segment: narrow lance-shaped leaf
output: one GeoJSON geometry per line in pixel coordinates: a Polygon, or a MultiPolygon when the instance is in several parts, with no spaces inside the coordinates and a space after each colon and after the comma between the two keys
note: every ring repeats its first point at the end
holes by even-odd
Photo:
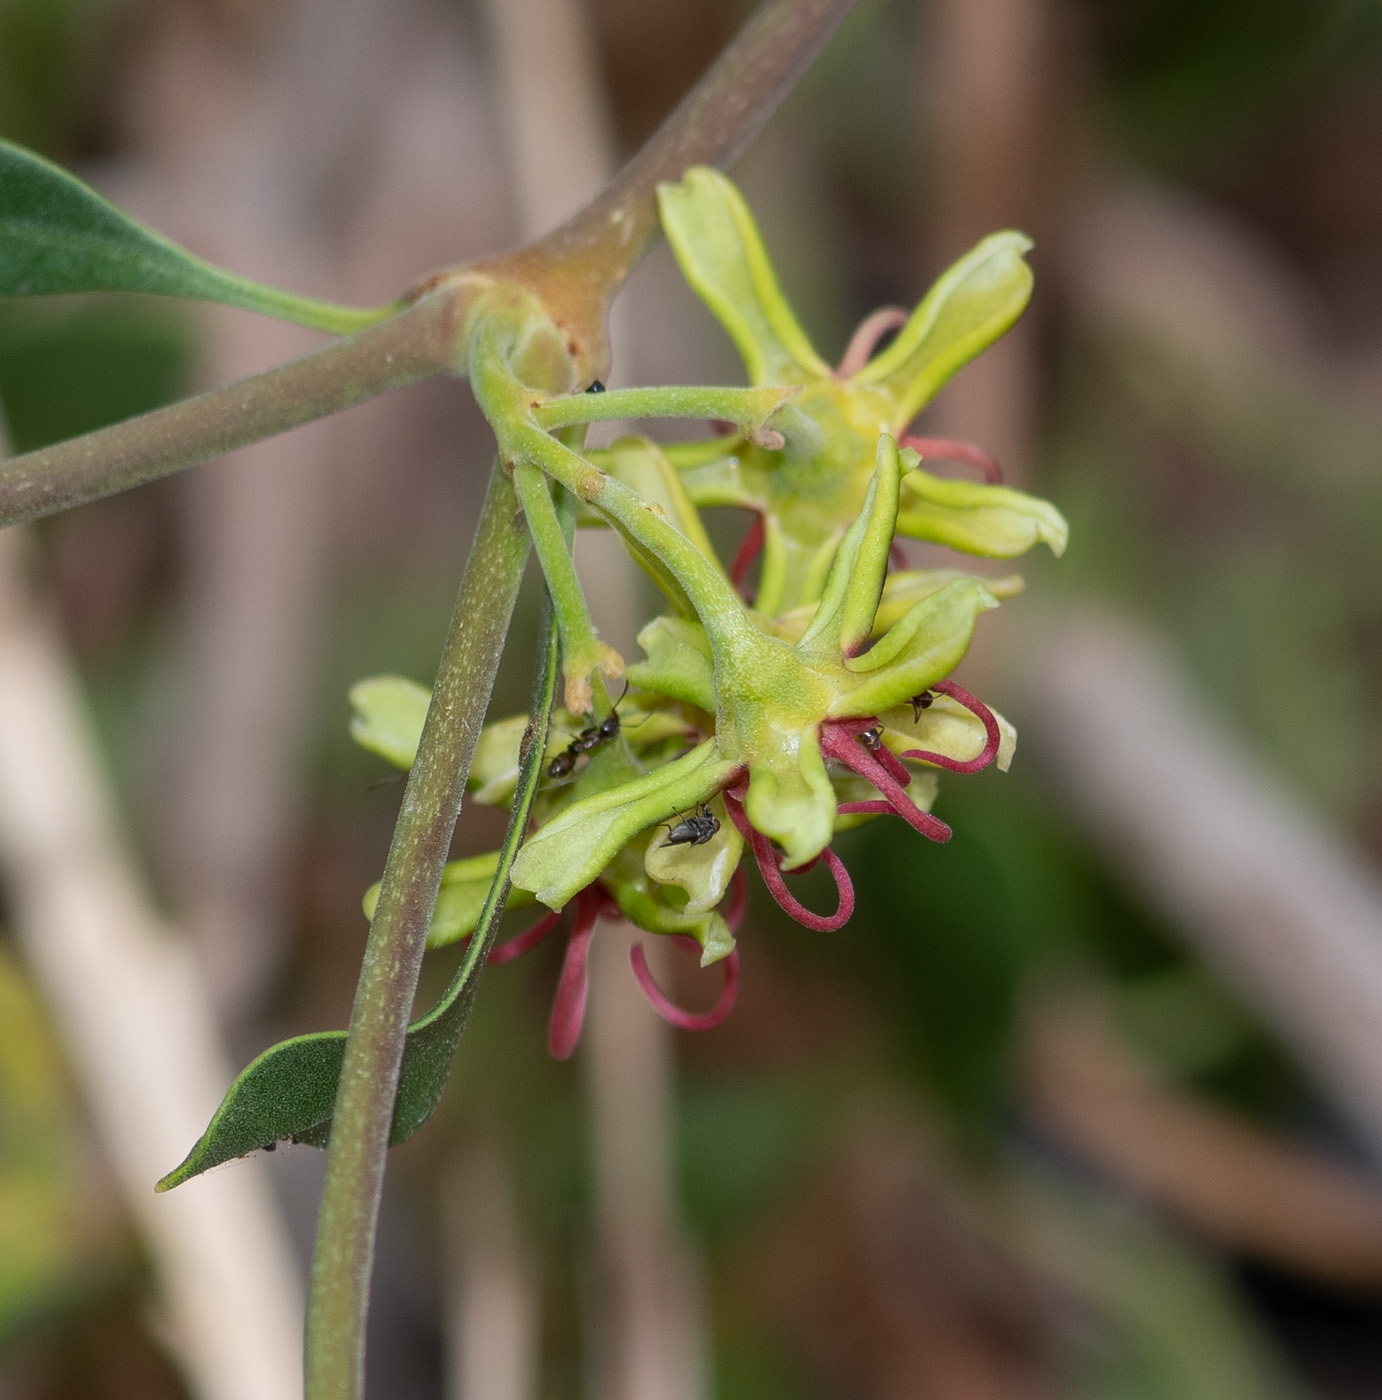
{"type": "Polygon", "coordinates": [[[259,312],[335,334],[356,332],[400,310],[402,303],[369,309],[351,308],[301,297],[247,279],[203,261],[127,215],[69,173],[36,154],[10,142],[0,141],[0,297],[105,291],[145,293],[216,302],[259,312]]]}
{"type": "MultiPolygon", "coordinates": [[[[526,828],[543,769],[544,742],[552,709],[558,673],[556,635],[549,608],[540,647],[530,725],[505,843],[500,850],[493,880],[473,938],[447,990],[434,1008],[408,1029],[390,1142],[403,1142],[427,1120],[439,1100],[508,896],[510,872],[526,828]]],[[[248,1066],[234,1082],[208,1128],[185,1160],[158,1183],[156,1190],[166,1191],[217,1165],[288,1140],[323,1147],[327,1141],[346,1040],[344,1030],[303,1035],[271,1047],[248,1066]]]]}

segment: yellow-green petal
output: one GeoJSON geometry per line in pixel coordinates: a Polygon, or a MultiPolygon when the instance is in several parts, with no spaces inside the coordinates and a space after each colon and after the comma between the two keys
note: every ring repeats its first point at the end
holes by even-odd
{"type": "Polygon", "coordinates": [[[941,275],[891,345],[847,382],[851,384],[875,384],[887,389],[897,405],[894,427],[899,433],[961,367],[1002,335],[1024,310],[1032,291],[1032,274],[1022,255],[1032,247],[1031,239],[1018,231],[1004,231],[990,235],[941,275]]]}
{"type": "Polygon", "coordinates": [[[656,770],[571,804],[527,840],[514,865],[513,886],[530,891],[551,908],[558,908],[597,877],[627,842],[640,832],[677,813],[690,810],[725,786],[738,765],[722,758],[714,740],[707,740],[687,755],[656,770]]]}
{"type": "Polygon", "coordinates": [[[659,185],[658,195],[662,226],[685,278],[724,327],[742,355],[752,384],[798,383],[812,377],[829,377],[830,370],[816,353],[783,296],[751,211],[734,185],[724,175],[707,167],[692,167],[679,183],[659,185]]]}
{"type": "Polygon", "coordinates": [[[349,697],[354,713],[350,722],[350,736],[364,748],[405,770],[410,768],[415,757],[430,701],[430,690],[406,678],[395,676],[380,676],[361,680],[350,689],[349,697]]]}
{"type": "Polygon", "coordinates": [[[898,518],[898,532],[967,553],[994,558],[1008,558],[1020,555],[1038,543],[1044,543],[1059,557],[1068,541],[1068,527],[1061,513],[1048,501],[1011,488],[956,479],[934,477],[920,468],[908,472],[903,479],[903,496],[898,518]]]}

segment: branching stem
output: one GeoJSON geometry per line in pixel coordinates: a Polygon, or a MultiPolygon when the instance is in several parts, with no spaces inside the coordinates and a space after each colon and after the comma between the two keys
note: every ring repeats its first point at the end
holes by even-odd
{"type": "Polygon", "coordinates": [[[725,165],[740,153],[821,48],[856,0],[770,0],[603,194],[556,231],[524,250],[434,275],[420,285],[407,309],[366,330],[278,368],[80,437],[13,458],[0,471],[0,526],[32,520],[172,474],[416,380],[452,372],[462,363],[467,315],[478,291],[499,279],[517,283],[538,296],[565,338],[575,382],[584,384],[607,372],[606,310],[627,275],[648,248],[657,230],[656,185],[698,163],[725,165]]]}
{"type": "Polygon", "coordinates": [[[745,148],[795,84],[854,5],[855,0],[769,0],[751,20],[652,137],[593,202],[529,249],[486,265],[496,273],[503,270],[537,291],[559,325],[569,329],[578,348],[583,383],[605,372],[604,311],[657,233],[656,184],[680,178],[693,164],[728,166],[745,148]]]}
{"type": "MultiPolygon", "coordinates": [[[[446,855],[529,547],[512,482],[498,467],[493,473],[387,862],[352,1013],[335,1107],[313,1265],[305,1362],[306,1400],[361,1400],[364,1384],[364,1339],[378,1206],[407,1024],[446,855]]],[[[853,0],[770,0],[606,192],[556,232],[526,251],[436,279],[408,312],[318,355],[339,355],[333,372],[291,386],[312,405],[304,412],[288,405],[290,365],[267,384],[255,427],[222,428],[232,441],[208,451],[205,421],[159,456],[160,469],[132,464],[117,484],[93,490],[89,474],[76,473],[91,496],[163,473],[274,430],[365,397],[398,371],[381,348],[392,328],[422,320],[394,350],[406,367],[397,382],[458,368],[464,359],[458,341],[478,283],[508,280],[536,295],[564,340],[571,364],[570,382],[584,384],[605,371],[607,357],[604,324],[608,303],[657,232],[656,185],[699,163],[726,164],[743,149],[852,7],[853,0]],[[439,340],[433,304],[443,306],[439,340]],[[348,347],[371,345],[352,361],[348,347]]],[[[534,426],[543,444],[560,445],[534,426]]],[[[563,482],[579,495],[581,482],[563,482]]]]}

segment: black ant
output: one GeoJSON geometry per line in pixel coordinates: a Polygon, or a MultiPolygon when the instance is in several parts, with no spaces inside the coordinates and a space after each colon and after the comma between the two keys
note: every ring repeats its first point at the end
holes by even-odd
{"type": "Polygon", "coordinates": [[[914,723],[919,721],[920,715],[924,710],[929,709],[935,698],[935,694],[930,690],[926,690],[912,697],[909,702],[913,708],[914,716],[914,723]]]}
{"type": "Polygon", "coordinates": [[[606,392],[606,387],[604,383],[598,379],[594,379],[584,392],[593,394],[606,392]]]}
{"type": "Polygon", "coordinates": [[[549,762],[547,770],[549,778],[560,779],[568,777],[574,772],[576,761],[579,757],[611,741],[620,734],[621,723],[617,710],[618,703],[622,703],[623,694],[610,715],[596,724],[585,728],[574,738],[568,748],[549,762]]]}
{"type": "Polygon", "coordinates": [[[574,771],[577,756],[573,749],[569,748],[556,756],[548,763],[547,774],[550,779],[562,779],[570,776],[574,771]]]}
{"type": "Polygon", "coordinates": [[[870,751],[876,753],[881,748],[883,730],[881,724],[876,724],[870,728],[858,734],[858,738],[870,751]]]}
{"type": "Polygon", "coordinates": [[[706,843],[716,835],[720,828],[720,821],[703,805],[688,816],[680,818],[675,825],[668,825],[669,835],[664,845],[689,845],[698,846],[706,843]]]}

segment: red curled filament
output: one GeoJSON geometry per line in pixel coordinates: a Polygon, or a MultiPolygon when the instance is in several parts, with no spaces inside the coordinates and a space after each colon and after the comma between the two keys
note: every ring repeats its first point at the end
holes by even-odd
{"type": "Polygon", "coordinates": [[[502,965],[519,957],[541,942],[556,926],[564,910],[559,909],[546,914],[526,930],[492,949],[486,960],[488,965],[502,965]]]}
{"type": "Polygon", "coordinates": [[[986,736],[985,746],[979,754],[968,760],[957,760],[938,753],[922,750],[905,750],[902,757],[922,760],[958,773],[972,773],[981,770],[995,759],[1000,745],[1001,734],[997,720],[992,711],[969,692],[952,681],[944,680],[933,683],[930,689],[950,697],[969,710],[983,723],[986,736]]]}
{"type": "Polygon", "coordinates": [[[974,444],[955,439],[924,437],[907,434],[900,439],[899,447],[909,447],[918,452],[923,459],[962,462],[975,467],[981,472],[987,484],[1001,484],[1003,480],[1002,470],[995,461],[974,444]]]}
{"type": "Polygon", "coordinates": [[[778,857],[767,837],[750,825],[742,803],[747,788],[741,784],[738,788],[725,790],[724,797],[727,812],[741,834],[750,845],[765,883],[780,907],[799,923],[816,931],[827,932],[837,930],[847,922],[854,911],[855,899],[853,887],[848,872],[837,855],[828,846],[821,854],[836,884],[838,899],[837,911],[829,916],[817,914],[800,904],[787,888],[778,857]]]}
{"type": "MultiPolygon", "coordinates": [[[[885,798],[891,811],[905,820],[921,834],[936,842],[947,842],[952,836],[951,828],[940,820],[916,806],[894,774],[874,754],[857,743],[854,737],[856,720],[821,725],[820,742],[822,752],[866,778],[885,798]]],[[[849,803],[838,809],[865,810],[855,804],[849,803]]]]}
{"type": "Polygon", "coordinates": [[[602,893],[592,884],[575,896],[576,911],[550,1016],[548,1039],[549,1053],[557,1060],[567,1060],[574,1051],[582,1029],[589,989],[588,954],[597,919],[606,901],[602,893]]]}
{"type": "Polygon", "coordinates": [[[909,313],[902,308],[886,307],[874,312],[863,320],[854,333],[835,373],[837,379],[847,378],[861,370],[873,357],[877,346],[882,336],[905,325],[909,318],[909,313]]]}
{"type": "MultiPolygon", "coordinates": [[[[713,1008],[703,1013],[693,1013],[678,1007],[670,1001],[657,985],[648,967],[642,944],[637,942],[630,948],[630,959],[635,977],[653,1009],[668,1023],[679,1029],[690,1031],[710,1030],[721,1024],[732,1011],[737,997],[740,972],[740,956],[736,947],[722,961],[724,976],[722,990],[713,1008]]],[[[694,939],[676,936],[673,941],[697,952],[701,949],[694,939]]]]}

